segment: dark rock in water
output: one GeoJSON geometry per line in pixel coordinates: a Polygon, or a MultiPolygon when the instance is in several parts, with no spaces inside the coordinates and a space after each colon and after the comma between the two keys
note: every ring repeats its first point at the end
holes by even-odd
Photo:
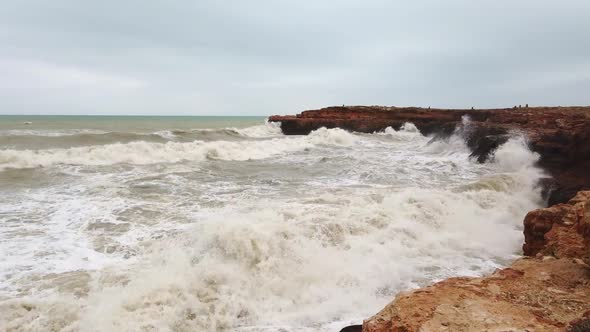
{"type": "Polygon", "coordinates": [[[362,325],[350,325],[352,326],[348,326],[340,330],[340,332],[362,332],[362,325]]]}
{"type": "MultiPolygon", "coordinates": [[[[575,321],[571,323],[566,331],[569,332],[590,332],[590,318],[584,318],[575,321]]],[[[590,312],[588,312],[588,313],[590,317],[590,312]]]]}
{"type": "Polygon", "coordinates": [[[479,128],[470,133],[466,138],[466,142],[468,146],[472,151],[471,156],[477,159],[481,163],[485,162],[488,158],[499,146],[503,144],[509,139],[506,130],[485,128],[479,128]]]}
{"type": "Polygon", "coordinates": [[[403,108],[375,106],[340,106],[306,111],[294,116],[270,116],[269,121],[281,122],[282,133],[289,135],[306,134],[321,127],[332,128],[340,128],[352,131],[370,133],[391,127],[397,130],[406,122],[411,122],[425,135],[432,135],[436,139],[447,137],[453,134],[456,128],[464,124],[465,115],[469,120],[463,134],[474,158],[484,163],[491,153],[506,141],[512,132],[520,132],[526,135],[531,149],[541,155],[540,164],[555,180],[551,188],[547,188],[549,204],[564,203],[573,197],[578,190],[590,189],[590,121],[590,107],[536,107],[493,109],[443,109],[408,107],[403,108]]]}

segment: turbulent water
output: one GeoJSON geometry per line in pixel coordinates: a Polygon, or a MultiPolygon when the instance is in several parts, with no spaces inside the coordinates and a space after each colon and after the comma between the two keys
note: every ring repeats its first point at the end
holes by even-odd
{"type": "Polygon", "coordinates": [[[537,183],[543,172],[534,166],[538,156],[528,150],[525,138],[515,135],[483,165],[471,160],[462,136],[470,124],[467,119],[449,139],[437,140],[422,135],[410,122],[400,129],[371,134],[350,133],[339,129],[319,129],[306,136],[283,136],[278,126],[261,118],[165,117],[4,117],[0,117],[0,328],[19,331],[333,331],[374,314],[399,292],[452,276],[478,276],[505,265],[520,253],[523,215],[542,204],[537,183]]]}

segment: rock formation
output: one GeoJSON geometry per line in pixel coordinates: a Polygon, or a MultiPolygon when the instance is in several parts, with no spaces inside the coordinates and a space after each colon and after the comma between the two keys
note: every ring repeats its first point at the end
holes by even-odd
{"type": "MultiPolygon", "coordinates": [[[[475,110],[454,110],[368,106],[331,107],[303,112],[295,116],[271,116],[269,121],[280,121],[284,134],[306,134],[321,127],[332,128],[336,127],[359,132],[381,131],[390,126],[397,130],[406,122],[413,122],[423,134],[441,137],[451,135],[466,115],[470,118],[469,130],[462,132],[474,158],[482,162],[515,131],[523,132],[528,138],[531,149],[541,155],[540,166],[547,170],[553,178],[544,184],[551,193],[548,199],[550,207],[529,212],[524,221],[525,242],[523,246],[525,257],[514,262],[509,268],[498,270],[490,276],[479,278],[451,278],[425,288],[399,294],[394,300],[376,315],[363,322],[362,332],[465,331],[562,331],[575,332],[590,331],[590,191],[580,191],[590,188],[590,107],[528,107],[522,108],[475,110]]],[[[348,330],[357,331],[360,326],[350,326],[348,330]]]]}
{"type": "Polygon", "coordinates": [[[451,135],[464,116],[469,116],[471,129],[466,136],[467,144],[473,150],[473,156],[481,162],[485,161],[489,154],[507,139],[511,131],[520,131],[527,135],[532,150],[541,154],[540,165],[552,175],[553,180],[545,184],[550,191],[549,204],[564,203],[574,196],[577,191],[590,188],[590,111],[590,107],[537,107],[498,109],[442,109],[409,107],[404,108],[373,106],[344,106],[305,111],[295,116],[271,116],[268,120],[280,122],[282,131],[286,134],[307,134],[313,130],[323,127],[332,128],[336,127],[359,132],[370,132],[381,131],[390,126],[397,130],[406,122],[413,122],[423,134],[443,136],[451,135]]]}
{"type": "Polygon", "coordinates": [[[528,213],[524,221],[524,227],[525,243],[523,246],[524,255],[531,256],[539,255],[544,256],[549,255],[558,258],[578,258],[584,260],[586,264],[590,264],[590,191],[581,191],[566,204],[558,204],[547,208],[535,210],[528,213]]]}
{"type": "Polygon", "coordinates": [[[517,261],[509,268],[503,269],[486,278],[451,278],[426,288],[399,294],[392,303],[386,306],[381,312],[365,321],[362,332],[463,331],[562,331],[572,327],[590,313],[590,270],[587,265],[571,259],[547,259],[525,258],[517,261]]]}
{"type": "Polygon", "coordinates": [[[590,251],[590,190],[579,193],[567,203],[533,211],[525,217],[525,254],[533,256],[517,260],[508,268],[497,271],[490,276],[482,278],[451,278],[428,287],[400,294],[380,312],[364,322],[362,332],[466,331],[589,331],[590,323],[590,268],[587,264],[590,251]]]}

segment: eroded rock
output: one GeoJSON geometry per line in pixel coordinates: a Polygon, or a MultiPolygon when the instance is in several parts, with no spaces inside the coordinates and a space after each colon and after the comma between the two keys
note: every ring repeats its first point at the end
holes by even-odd
{"type": "Polygon", "coordinates": [[[533,256],[537,255],[546,256],[553,256],[557,258],[563,258],[568,257],[581,259],[590,265],[590,191],[581,191],[566,204],[558,204],[547,208],[539,209],[529,212],[525,218],[524,225],[525,244],[523,246],[524,255],[533,256]]]}
{"type": "Polygon", "coordinates": [[[490,276],[483,278],[451,278],[426,288],[399,294],[394,301],[377,314],[364,322],[362,332],[458,331],[562,331],[572,322],[580,319],[590,308],[590,270],[587,265],[577,263],[573,259],[565,258],[546,261],[533,258],[525,258],[516,261],[510,268],[500,270],[490,276]]]}
{"type": "Polygon", "coordinates": [[[589,326],[590,310],[590,218],[590,191],[581,191],[567,203],[531,211],[525,218],[525,255],[533,256],[517,260],[508,268],[497,271],[490,276],[481,278],[451,278],[428,287],[400,294],[380,312],[363,323],[363,332],[413,331],[584,331],[589,326]]]}
{"type": "Polygon", "coordinates": [[[590,115],[590,107],[534,107],[498,109],[437,109],[410,107],[406,108],[374,106],[344,106],[305,111],[295,116],[270,116],[269,121],[281,122],[281,129],[286,134],[306,134],[321,127],[332,128],[336,127],[352,131],[369,133],[383,130],[388,127],[398,129],[406,122],[413,122],[423,135],[447,136],[452,134],[457,126],[462,124],[464,116],[468,116],[470,129],[465,138],[476,159],[482,163],[500,145],[505,142],[509,134],[516,131],[522,132],[528,137],[531,149],[541,155],[540,165],[552,175],[554,181],[547,184],[549,205],[568,202],[578,190],[590,189],[590,115]]]}

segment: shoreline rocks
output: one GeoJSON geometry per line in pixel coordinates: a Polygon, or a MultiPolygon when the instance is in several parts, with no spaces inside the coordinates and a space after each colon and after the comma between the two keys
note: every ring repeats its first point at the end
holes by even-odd
{"type": "Polygon", "coordinates": [[[525,242],[523,246],[524,255],[529,256],[552,256],[558,258],[575,258],[583,260],[586,264],[590,265],[590,191],[581,191],[566,204],[558,204],[546,208],[534,210],[528,213],[524,220],[524,230],[525,242]]]}
{"type": "MultiPolygon", "coordinates": [[[[464,135],[473,157],[482,162],[515,131],[522,132],[528,137],[530,148],[541,155],[539,163],[553,178],[543,184],[548,192],[548,207],[529,212],[524,221],[525,242],[522,249],[527,257],[516,260],[510,267],[498,270],[490,276],[478,278],[450,278],[430,286],[398,294],[394,300],[374,316],[363,321],[362,332],[463,331],[566,331],[571,332],[590,331],[590,191],[583,191],[590,188],[590,107],[548,107],[477,110],[452,110],[371,106],[352,106],[348,107],[331,107],[303,112],[295,116],[271,116],[268,121],[279,121],[284,134],[305,134],[322,127],[333,128],[337,127],[353,131],[370,132],[381,131],[390,126],[397,130],[406,122],[412,122],[424,134],[442,137],[451,135],[464,116],[469,116],[469,132],[464,135]]],[[[359,331],[361,326],[350,326],[348,330],[359,331]]]]}
{"type": "Polygon", "coordinates": [[[461,124],[465,116],[469,117],[469,130],[465,138],[473,156],[481,163],[515,131],[524,133],[528,138],[531,149],[541,155],[540,166],[550,173],[552,180],[545,182],[549,205],[568,202],[579,190],[590,189],[590,112],[590,107],[534,107],[495,109],[443,109],[408,107],[403,108],[376,106],[343,106],[304,111],[300,114],[283,116],[277,115],[269,117],[269,121],[280,122],[283,133],[289,135],[303,135],[322,127],[343,129],[367,133],[381,131],[388,127],[398,130],[405,122],[412,122],[425,135],[432,135],[443,137],[451,135],[457,126],[461,124]]]}
{"type": "Polygon", "coordinates": [[[590,191],[582,191],[567,203],[532,211],[525,217],[525,255],[532,256],[516,260],[510,267],[498,270],[490,276],[479,278],[451,278],[421,289],[400,293],[395,299],[376,315],[364,321],[362,332],[409,331],[587,331],[590,326],[590,227],[590,191]]]}
{"type": "Polygon", "coordinates": [[[413,291],[400,293],[395,300],[374,316],[364,321],[362,332],[417,331],[561,331],[574,326],[590,314],[590,269],[587,265],[573,259],[540,258],[524,258],[516,261],[508,268],[497,271],[490,276],[482,278],[451,278],[427,287],[413,291]]]}

